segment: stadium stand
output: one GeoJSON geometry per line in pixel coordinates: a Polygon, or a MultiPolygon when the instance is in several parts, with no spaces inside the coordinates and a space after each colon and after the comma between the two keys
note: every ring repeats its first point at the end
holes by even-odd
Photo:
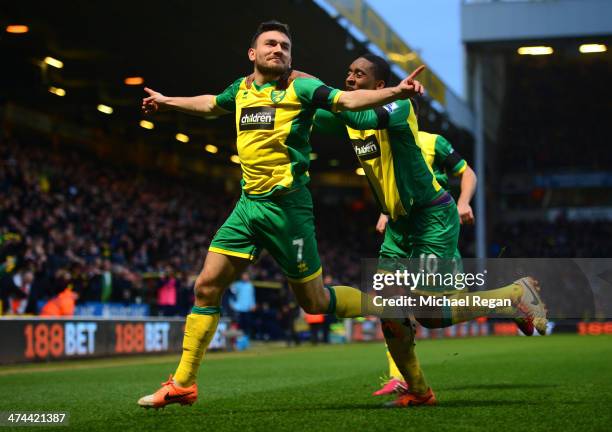
{"type": "MultiPolygon", "coordinates": [[[[92,159],[85,154],[63,148],[61,152],[49,152],[49,142],[39,138],[21,140],[5,137],[0,142],[0,232],[3,236],[2,260],[15,255],[18,274],[22,277],[31,272],[33,277],[23,312],[36,313],[41,302],[53,297],[70,284],[79,295],[79,301],[147,302],[160,312],[158,291],[172,279],[176,290],[176,304],[171,313],[181,314],[191,303],[191,285],[215,229],[221,223],[237,197],[205,192],[179,179],[160,179],[147,173],[136,173],[131,169],[92,159]],[[110,293],[104,290],[105,274],[112,276],[110,293]]],[[[333,273],[338,281],[359,285],[361,257],[375,256],[380,239],[375,233],[376,208],[370,200],[351,197],[343,203],[341,192],[328,188],[315,187],[314,191],[320,250],[325,269],[333,273]]],[[[554,222],[525,222],[501,223],[496,227],[490,247],[490,256],[498,256],[503,248],[505,257],[586,257],[609,256],[612,252],[608,239],[612,234],[606,221],[576,222],[560,219],[554,222]]],[[[273,260],[264,255],[251,271],[253,279],[282,282],[283,277],[273,260]]],[[[464,254],[469,257],[473,252],[473,229],[464,229],[462,238],[464,254]]],[[[19,298],[11,276],[4,275],[3,298],[19,298]]],[[[282,300],[265,297],[259,306],[264,311],[271,307],[275,311],[282,309],[282,300]]]]}
{"type": "MultiPolygon", "coordinates": [[[[35,274],[26,312],[37,312],[39,301],[50,298],[72,283],[81,301],[158,302],[157,290],[165,284],[167,275],[176,275],[179,305],[189,305],[191,301],[191,285],[216,227],[220,225],[237,197],[203,191],[178,179],[161,179],[146,173],[135,173],[130,169],[95,160],[74,150],[49,151],[50,142],[31,140],[19,140],[5,137],[0,143],[1,164],[0,177],[0,232],[7,240],[3,247],[3,256],[16,256],[18,270],[31,271],[35,274]],[[112,293],[104,292],[104,278],[107,273],[112,275],[112,293]]],[[[358,199],[339,206],[321,200],[317,207],[321,253],[325,268],[333,269],[338,279],[358,284],[360,256],[374,256],[378,239],[374,234],[373,224],[376,219],[376,209],[370,204],[358,199]],[[364,228],[372,234],[364,236],[364,228]]],[[[252,270],[253,279],[282,281],[283,277],[273,260],[265,255],[252,270]]]]}

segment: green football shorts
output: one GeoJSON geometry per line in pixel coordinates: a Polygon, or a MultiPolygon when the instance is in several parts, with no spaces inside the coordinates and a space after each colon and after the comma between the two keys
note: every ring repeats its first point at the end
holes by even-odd
{"type": "Polygon", "coordinates": [[[401,216],[396,221],[389,220],[385,233],[384,240],[380,250],[380,256],[390,258],[417,258],[425,256],[433,256],[443,258],[454,258],[458,252],[457,247],[460,228],[459,216],[455,202],[451,198],[447,202],[429,207],[413,208],[408,216],[401,216]]]}
{"type": "Polygon", "coordinates": [[[307,187],[302,188],[280,195],[254,199],[242,194],[233,211],[214,236],[208,251],[255,261],[263,249],[267,249],[291,282],[306,282],[316,278],[322,272],[315,234],[312,198],[307,187]]]}
{"type": "MultiPolygon", "coordinates": [[[[439,273],[444,274],[462,272],[461,258],[457,246],[460,229],[460,225],[457,208],[453,199],[449,196],[444,203],[428,207],[413,208],[408,216],[403,216],[394,221],[389,219],[385,232],[384,240],[380,250],[379,259],[379,269],[388,272],[405,269],[414,272],[439,273]],[[401,260],[410,259],[409,268],[401,260]]],[[[447,291],[441,287],[419,287],[428,291],[447,291]]]]}
{"type": "MultiPolygon", "coordinates": [[[[407,270],[412,273],[422,272],[442,276],[450,276],[462,271],[462,265],[457,246],[460,227],[460,223],[457,208],[450,194],[442,203],[427,207],[413,208],[408,216],[399,218],[395,221],[389,220],[385,233],[385,237],[380,251],[378,268],[384,272],[391,272],[407,270]],[[411,259],[408,263],[401,259],[411,259]]],[[[441,308],[423,308],[414,311],[417,317],[417,321],[423,325],[429,327],[432,320],[438,325],[445,327],[452,324],[452,315],[450,307],[445,306],[441,308]]],[[[411,295],[417,297],[446,295],[458,292],[452,283],[449,287],[445,284],[439,285],[440,280],[434,278],[432,283],[421,284],[411,291],[411,295]]]]}

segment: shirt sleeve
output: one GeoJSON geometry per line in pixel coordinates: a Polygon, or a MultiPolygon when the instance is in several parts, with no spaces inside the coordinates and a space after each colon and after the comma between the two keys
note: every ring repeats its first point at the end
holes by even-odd
{"type": "Polygon", "coordinates": [[[435,152],[434,163],[439,166],[452,175],[457,176],[463,173],[467,167],[467,163],[458,152],[456,152],[448,140],[441,136],[437,136],[435,143],[435,152]]]}
{"type": "Polygon", "coordinates": [[[312,132],[332,135],[341,136],[345,137],[347,133],[345,124],[342,120],[332,113],[328,111],[321,109],[317,109],[316,113],[314,118],[312,132]]]}
{"type": "Polygon", "coordinates": [[[370,109],[363,111],[351,112],[353,111],[344,111],[332,114],[344,124],[353,129],[362,130],[383,129],[386,127],[379,127],[380,122],[378,109],[370,109]]]}
{"type": "Polygon", "coordinates": [[[384,129],[390,128],[394,129],[409,128],[407,121],[410,111],[410,102],[401,100],[377,108],[354,112],[350,111],[344,111],[334,114],[339,118],[348,126],[354,129],[361,130],[384,129]]]}
{"type": "Polygon", "coordinates": [[[321,109],[334,112],[337,111],[336,104],[343,91],[327,86],[321,81],[315,78],[309,78],[301,77],[294,80],[294,88],[300,101],[304,106],[316,109],[321,109]]]}
{"type": "Polygon", "coordinates": [[[396,129],[410,129],[408,122],[409,117],[412,110],[413,109],[410,100],[399,100],[383,106],[382,108],[388,113],[389,117],[388,124],[387,128],[396,129]]]}
{"type": "Polygon", "coordinates": [[[215,104],[220,107],[228,111],[233,112],[235,111],[235,99],[239,89],[241,83],[244,78],[240,78],[226,88],[223,92],[216,96],[215,100],[215,104]]]}

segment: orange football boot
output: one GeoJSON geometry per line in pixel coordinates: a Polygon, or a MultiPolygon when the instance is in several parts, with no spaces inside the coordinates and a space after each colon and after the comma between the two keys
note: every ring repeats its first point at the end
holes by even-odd
{"type": "Polygon", "coordinates": [[[398,398],[392,401],[385,403],[385,407],[399,408],[422,405],[436,405],[437,403],[436,397],[431,388],[430,388],[423,394],[419,394],[408,391],[401,393],[398,398]]]}
{"type": "Polygon", "coordinates": [[[175,403],[179,403],[182,405],[192,405],[197,399],[198,393],[197,384],[195,383],[187,388],[180,387],[174,383],[172,375],[170,375],[168,381],[161,383],[162,387],[154,393],[150,395],[144,396],[138,400],[138,405],[144,408],[153,408],[157,409],[162,408],[169,404],[175,403]]]}
{"type": "Polygon", "coordinates": [[[381,389],[378,390],[373,393],[374,396],[379,396],[391,394],[396,393],[402,393],[408,389],[408,384],[404,381],[394,377],[392,377],[385,381],[381,389]]]}
{"type": "Polygon", "coordinates": [[[531,321],[532,325],[540,335],[545,335],[547,327],[547,309],[545,304],[542,300],[540,294],[541,289],[538,281],[531,277],[524,277],[514,282],[515,283],[523,288],[523,293],[518,301],[517,308],[519,317],[522,317],[528,321],[531,321]]]}

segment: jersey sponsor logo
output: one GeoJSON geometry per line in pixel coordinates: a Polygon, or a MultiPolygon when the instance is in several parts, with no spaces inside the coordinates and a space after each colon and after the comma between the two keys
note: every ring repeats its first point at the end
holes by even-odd
{"type": "Polygon", "coordinates": [[[381,154],[379,144],[375,135],[373,135],[363,139],[355,139],[351,140],[355,152],[358,158],[362,160],[368,160],[380,157],[381,154]]]}
{"type": "Polygon", "coordinates": [[[250,107],[248,108],[242,108],[240,116],[239,127],[239,131],[254,130],[274,130],[275,114],[276,108],[270,107],[250,107]]]}
{"type": "Polygon", "coordinates": [[[286,94],[286,91],[284,90],[273,90],[271,93],[271,101],[276,104],[280,103],[284,98],[286,94]]]}
{"type": "Polygon", "coordinates": [[[399,107],[397,103],[396,102],[392,102],[392,103],[383,106],[383,107],[387,112],[391,113],[396,109],[399,107]]]}

